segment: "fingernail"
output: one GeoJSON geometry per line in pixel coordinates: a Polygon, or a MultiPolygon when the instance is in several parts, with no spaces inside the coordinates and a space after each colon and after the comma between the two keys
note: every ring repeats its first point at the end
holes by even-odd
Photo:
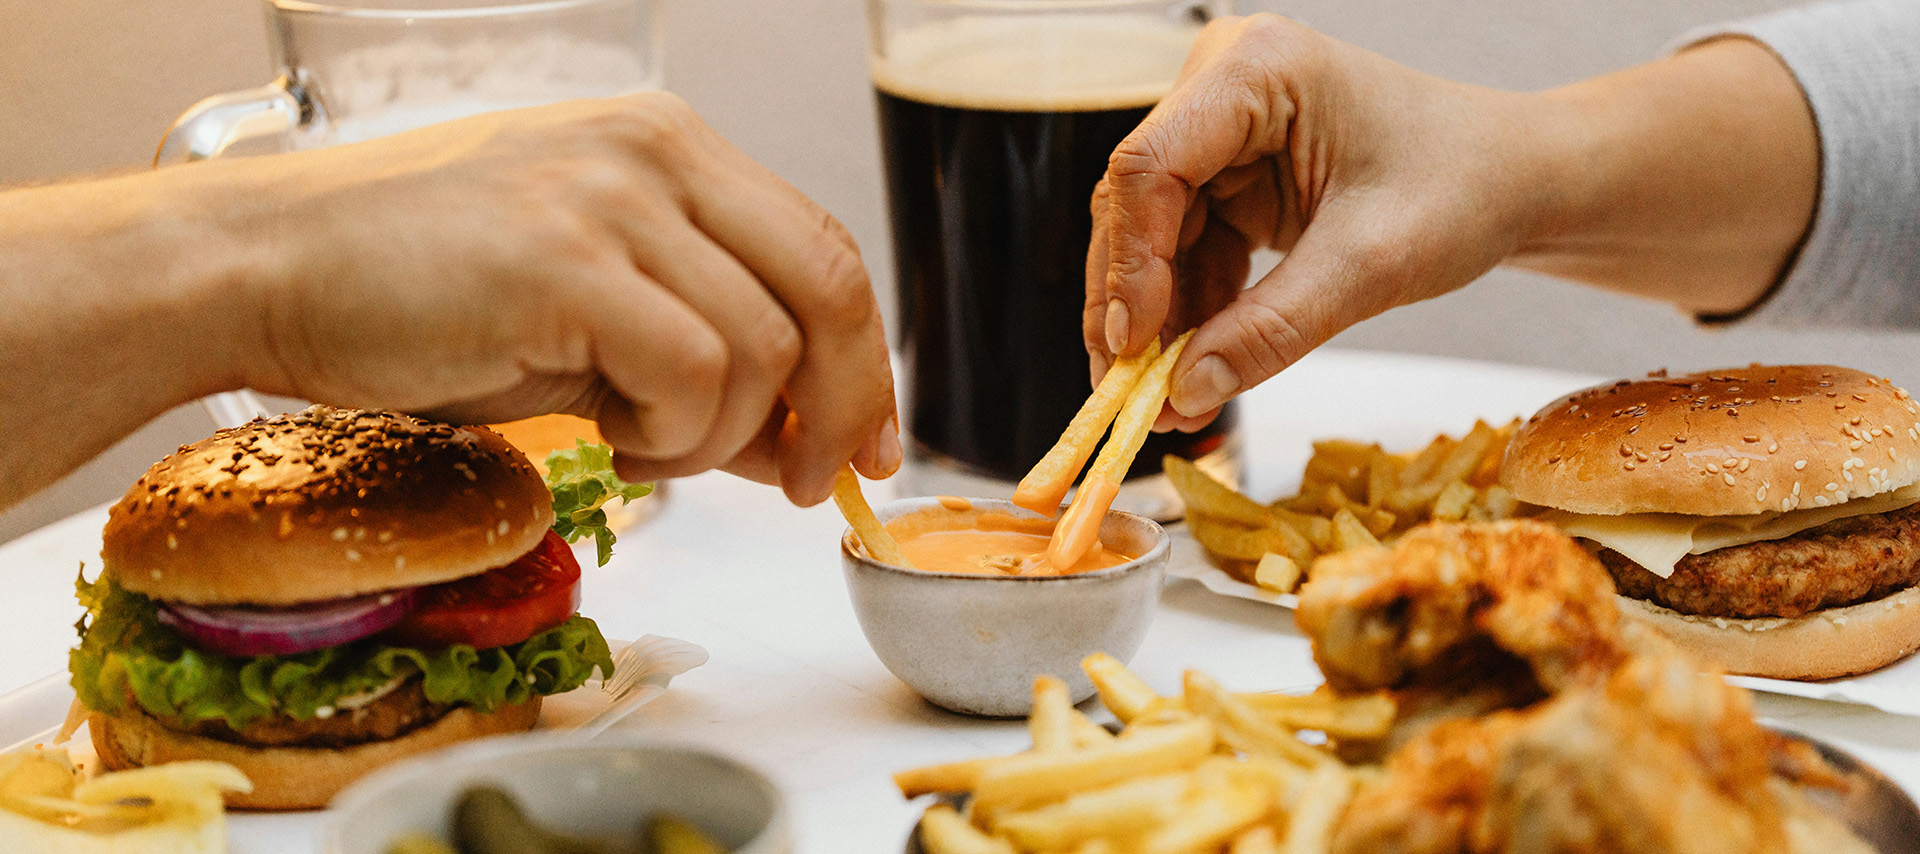
{"type": "Polygon", "coordinates": [[[1111,367],[1111,362],[1106,356],[1100,353],[1089,353],[1090,387],[1097,387],[1111,367]]]}
{"type": "Polygon", "coordinates": [[[876,459],[877,466],[883,477],[892,475],[898,471],[903,459],[896,416],[890,418],[884,423],[880,433],[876,459]]]}
{"type": "Polygon", "coordinates": [[[1222,404],[1241,389],[1241,380],[1228,362],[1218,354],[1208,354],[1176,382],[1170,402],[1180,414],[1190,417],[1206,412],[1222,404]]]}
{"type": "Polygon", "coordinates": [[[1109,301],[1107,308],[1105,330],[1109,349],[1118,355],[1125,352],[1128,339],[1130,316],[1127,305],[1124,301],[1118,298],[1114,298],[1109,301]]]}

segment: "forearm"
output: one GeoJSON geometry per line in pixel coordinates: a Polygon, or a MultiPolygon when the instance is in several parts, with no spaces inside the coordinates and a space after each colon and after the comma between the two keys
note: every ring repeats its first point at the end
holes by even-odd
{"type": "Polygon", "coordinates": [[[1732,313],[1755,303],[1782,274],[1809,226],[1819,187],[1819,141],[1811,110],[1789,70],[1766,48],[1749,40],[1733,38],[1709,42],[1660,61],[1541,94],[1543,152],[1559,179],[1540,228],[1509,262],[1516,266],[1668,301],[1700,314],[1732,313]]]}
{"type": "Polygon", "coordinates": [[[236,323],[249,299],[248,254],[218,220],[211,187],[192,175],[158,173],[0,193],[0,367],[0,507],[7,506],[48,484],[168,408],[204,394],[242,385],[233,368],[241,363],[246,323],[236,323]]]}

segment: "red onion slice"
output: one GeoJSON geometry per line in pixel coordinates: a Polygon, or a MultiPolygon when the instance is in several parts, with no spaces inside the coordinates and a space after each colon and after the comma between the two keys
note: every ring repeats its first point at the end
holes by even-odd
{"type": "Polygon", "coordinates": [[[404,589],[283,608],[253,607],[200,607],[176,603],[159,603],[158,620],[187,636],[196,647],[209,652],[235,656],[286,655],[339,645],[377,633],[403,621],[413,606],[415,589],[404,589]]]}

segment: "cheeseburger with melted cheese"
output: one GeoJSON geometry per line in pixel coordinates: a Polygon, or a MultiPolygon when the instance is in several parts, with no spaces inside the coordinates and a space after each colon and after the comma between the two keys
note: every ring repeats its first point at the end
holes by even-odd
{"type": "Polygon", "coordinates": [[[103,571],[97,581],[79,585],[89,615],[69,665],[95,747],[107,769],[122,769],[186,759],[213,759],[235,764],[255,782],[252,793],[230,795],[230,805],[262,810],[322,807],[337,790],[377,765],[460,740],[533,727],[544,695],[567,691],[612,668],[608,645],[593,622],[578,615],[580,569],[566,543],[550,531],[553,498],[527,458],[486,428],[451,426],[401,414],[313,408],[219,432],[158,462],[113,506],[103,539],[103,571]]]}
{"type": "Polygon", "coordinates": [[[1888,380],[1846,368],[1824,365],[1758,366],[1619,382],[1579,391],[1534,414],[1516,433],[1504,459],[1502,480],[1520,500],[1551,508],[1541,516],[1590,543],[1611,573],[1629,614],[1649,623],[1697,655],[1738,674],[1814,680],[1862,673],[1904,658],[1920,643],[1920,405],[1888,380]]]}

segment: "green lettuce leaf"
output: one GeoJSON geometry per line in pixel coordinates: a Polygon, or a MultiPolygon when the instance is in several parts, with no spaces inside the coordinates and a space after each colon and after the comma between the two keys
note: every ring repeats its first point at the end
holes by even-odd
{"type": "Polygon", "coordinates": [[[309,720],[339,700],[379,689],[395,679],[420,675],[426,697],[432,702],[472,706],[483,712],[538,696],[562,693],[582,685],[597,667],[604,679],[614,671],[609,646],[592,620],[577,615],[516,645],[482,650],[464,645],[428,650],[392,645],[374,637],[300,654],[236,657],[206,653],[187,646],[177,632],[158,622],[153,599],[121,589],[105,572],[98,582],[77,581],[78,597],[90,613],[78,626],[83,640],[69,655],[73,688],[89,709],[117,712],[132,699],[144,712],[183,727],[202,720],[221,719],[236,730],[269,714],[309,720]]]}
{"type": "Polygon", "coordinates": [[[609,524],[604,505],[614,498],[630,501],[651,494],[652,484],[627,484],[613,473],[613,451],[609,446],[576,439],[576,448],[552,451],[544,461],[549,470],[546,478],[556,518],[551,528],[569,542],[575,542],[586,535],[595,538],[598,562],[602,567],[609,561],[616,538],[609,524]]]}

